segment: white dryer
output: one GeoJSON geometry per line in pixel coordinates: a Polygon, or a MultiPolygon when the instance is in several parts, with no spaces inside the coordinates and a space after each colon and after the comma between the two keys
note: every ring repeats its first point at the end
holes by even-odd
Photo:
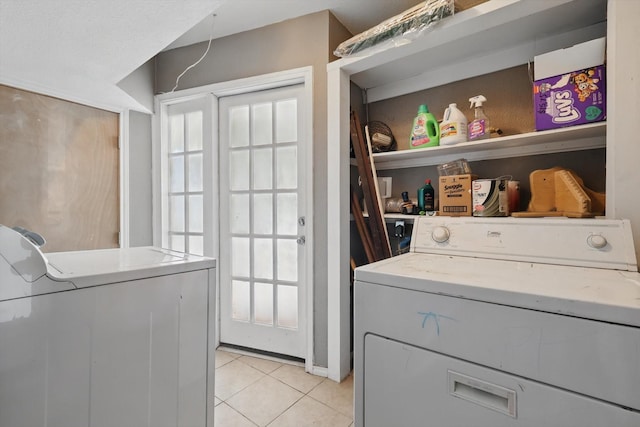
{"type": "Polygon", "coordinates": [[[22,427],[53,426],[66,427],[213,426],[215,272],[215,260],[148,247],[43,254],[28,237],[0,224],[0,426],[22,427]]]}
{"type": "Polygon", "coordinates": [[[410,253],[355,269],[354,293],[354,383],[356,427],[465,426],[640,427],[640,280],[629,222],[620,220],[546,218],[542,219],[421,217],[415,222],[410,253]]]}

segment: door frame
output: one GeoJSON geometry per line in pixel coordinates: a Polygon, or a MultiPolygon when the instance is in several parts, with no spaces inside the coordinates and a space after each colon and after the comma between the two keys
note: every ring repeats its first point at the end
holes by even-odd
{"type": "MultiPolygon", "coordinates": [[[[308,145],[304,162],[306,169],[305,188],[313,190],[313,66],[299,68],[218,83],[162,94],[155,96],[155,113],[153,117],[153,130],[152,134],[153,146],[153,233],[154,245],[159,245],[162,241],[162,222],[161,151],[162,137],[161,118],[166,115],[166,106],[203,97],[211,97],[212,147],[210,161],[216,168],[219,163],[219,140],[218,105],[220,97],[236,95],[297,84],[302,84],[305,100],[302,117],[306,124],[304,137],[308,145]]],[[[306,306],[307,317],[306,322],[306,344],[305,371],[319,375],[326,372],[326,368],[314,366],[314,312],[313,308],[314,282],[314,239],[313,196],[306,199],[306,225],[305,235],[307,241],[305,255],[306,270],[304,279],[307,285],[306,306]]],[[[213,191],[215,195],[212,208],[213,234],[212,238],[216,243],[210,257],[219,258],[219,179],[217,173],[212,173],[213,191]]],[[[220,322],[219,313],[216,320],[215,346],[219,346],[220,322]]],[[[219,286],[215,292],[219,304],[220,299],[219,286]]],[[[216,269],[216,283],[219,283],[219,269],[216,269]]]]}

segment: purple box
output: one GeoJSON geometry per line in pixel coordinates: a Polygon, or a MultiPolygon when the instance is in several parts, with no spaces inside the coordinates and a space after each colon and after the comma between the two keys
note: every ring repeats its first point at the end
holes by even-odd
{"type": "Polygon", "coordinates": [[[536,130],[545,130],[576,125],[601,121],[606,119],[606,88],[605,65],[601,65],[548,78],[536,80],[533,87],[535,123],[536,130]]]}

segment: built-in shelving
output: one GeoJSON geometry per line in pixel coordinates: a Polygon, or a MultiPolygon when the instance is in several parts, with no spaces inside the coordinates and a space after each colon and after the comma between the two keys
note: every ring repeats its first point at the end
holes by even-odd
{"type": "Polygon", "coordinates": [[[544,154],[586,150],[606,147],[606,122],[595,123],[558,129],[509,136],[497,137],[486,140],[461,143],[455,145],[396,151],[372,154],[374,159],[377,170],[395,169],[437,165],[461,158],[471,161],[508,158],[544,154]]]}
{"type": "MultiPolygon", "coordinates": [[[[328,305],[330,313],[339,313],[339,319],[329,329],[329,354],[339,353],[339,358],[329,359],[329,378],[342,378],[350,370],[349,322],[349,296],[346,284],[350,279],[347,266],[350,255],[349,228],[349,118],[352,84],[366,90],[366,101],[371,103],[393,98],[530,63],[538,55],[607,35],[608,53],[612,58],[631,57],[625,64],[635,64],[637,55],[631,55],[634,31],[615,27],[617,22],[631,23],[635,20],[619,12],[636,13],[635,2],[615,2],[604,0],[491,0],[445,19],[409,43],[338,60],[328,64],[328,139],[327,160],[332,169],[328,177],[328,223],[327,244],[331,249],[328,256],[328,305]],[[625,36],[612,39],[611,34],[625,36]]],[[[460,158],[474,161],[606,148],[621,147],[626,153],[637,153],[637,144],[628,142],[632,137],[612,138],[614,133],[619,132],[620,120],[610,116],[610,126],[603,122],[548,131],[534,132],[448,146],[372,154],[377,170],[383,170],[436,165],[460,158]]],[[[625,109],[634,108],[628,94],[619,94],[622,101],[609,97],[608,104],[624,105],[625,109]]],[[[607,168],[607,181],[611,180],[622,168],[607,168]]],[[[410,220],[411,216],[392,216],[386,215],[387,223],[396,219],[410,220]]]]}
{"type": "Polygon", "coordinates": [[[348,75],[351,81],[363,89],[367,89],[367,102],[374,102],[505,69],[533,61],[534,56],[606,35],[606,0],[532,0],[492,0],[443,20],[422,36],[408,43],[384,50],[343,58],[330,64],[328,69],[338,68],[348,75]]]}

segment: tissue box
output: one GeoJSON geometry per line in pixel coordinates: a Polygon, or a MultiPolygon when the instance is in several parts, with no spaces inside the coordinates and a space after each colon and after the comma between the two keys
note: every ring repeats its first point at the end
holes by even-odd
{"type": "Polygon", "coordinates": [[[545,130],[601,121],[606,119],[606,89],[605,60],[606,38],[600,38],[565,49],[555,51],[535,57],[534,86],[533,90],[535,122],[536,130],[545,130]]]}
{"type": "Polygon", "coordinates": [[[446,216],[472,216],[472,181],[477,179],[477,175],[467,174],[461,175],[439,176],[439,214],[446,216]]]}

